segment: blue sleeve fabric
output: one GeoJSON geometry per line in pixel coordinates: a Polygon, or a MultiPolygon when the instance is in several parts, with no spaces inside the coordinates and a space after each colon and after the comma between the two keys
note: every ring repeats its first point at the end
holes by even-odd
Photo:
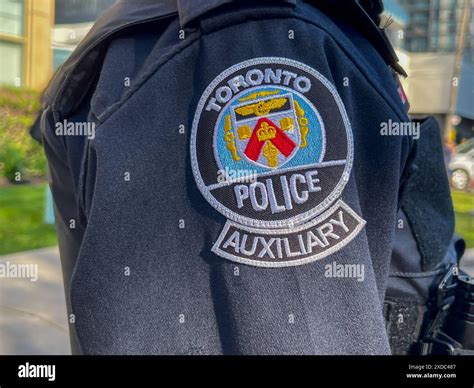
{"type": "Polygon", "coordinates": [[[186,30],[182,40],[175,22],[146,49],[146,57],[133,54],[134,36],[113,42],[107,54],[92,98],[89,116],[96,123],[95,137],[85,142],[78,173],[72,176],[84,227],[70,285],[72,311],[76,320],[74,326],[83,353],[94,354],[390,354],[382,308],[390,264],[397,215],[399,188],[412,143],[408,136],[386,136],[380,131],[383,124],[408,121],[398,96],[395,81],[383,61],[361,36],[303,3],[294,9],[253,7],[204,19],[198,28],[186,30]],[[235,178],[234,171],[243,171],[249,180],[235,178]],[[128,77],[131,85],[121,82],[128,77]]]}

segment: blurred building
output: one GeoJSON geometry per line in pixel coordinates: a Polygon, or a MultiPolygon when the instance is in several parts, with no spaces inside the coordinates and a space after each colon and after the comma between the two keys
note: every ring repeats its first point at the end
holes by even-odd
{"type": "Polygon", "coordinates": [[[61,65],[87,33],[98,16],[107,8],[113,4],[116,0],[0,0],[0,84],[26,87],[38,90],[43,89],[49,81],[54,71],[61,65]]]}
{"type": "MultiPolygon", "coordinates": [[[[415,117],[420,117],[428,115],[435,115],[442,129],[449,109],[449,97],[454,67],[456,44],[459,36],[464,0],[385,0],[385,21],[394,20],[387,29],[387,34],[395,47],[401,64],[407,72],[409,76],[402,82],[410,104],[410,116],[415,117]]],[[[461,121],[454,126],[457,132],[457,141],[474,136],[474,33],[473,12],[471,12],[471,22],[462,65],[460,78],[457,83],[458,98],[456,113],[461,121]]]]}
{"type": "Polygon", "coordinates": [[[49,81],[52,70],[51,35],[54,18],[54,0],[0,0],[0,84],[23,86],[35,89],[42,89],[49,81]]]}
{"type": "Polygon", "coordinates": [[[381,25],[388,28],[386,28],[386,32],[388,37],[392,43],[395,49],[402,49],[404,44],[403,35],[406,29],[409,24],[409,15],[407,11],[396,1],[390,0],[384,2],[384,12],[382,15],[381,25]]]}
{"type": "Polygon", "coordinates": [[[55,69],[61,65],[66,59],[88,32],[99,15],[102,13],[116,1],[114,0],[55,0],[55,23],[53,31],[53,40],[52,44],[53,50],[53,63],[55,69]]]}
{"type": "MultiPolygon", "coordinates": [[[[455,58],[453,53],[410,53],[407,71],[409,76],[404,82],[404,87],[410,103],[410,114],[414,117],[425,116],[429,114],[434,115],[443,129],[449,106],[449,97],[455,58]]],[[[453,126],[457,133],[456,138],[457,142],[474,136],[474,67],[471,61],[465,58],[461,68],[461,77],[457,85],[458,99],[455,113],[460,117],[460,122],[453,126]]]]}
{"type": "MultiPolygon", "coordinates": [[[[411,52],[454,52],[456,48],[456,43],[459,32],[458,27],[461,23],[464,0],[399,0],[400,5],[406,10],[409,15],[409,21],[405,32],[404,49],[411,52]]],[[[472,42],[468,42],[467,51],[472,47],[472,42]]]]}
{"type": "Polygon", "coordinates": [[[61,24],[90,23],[95,21],[99,15],[103,13],[103,11],[114,4],[116,0],[56,0],[55,15],[56,15],[55,24],[61,24]]]}

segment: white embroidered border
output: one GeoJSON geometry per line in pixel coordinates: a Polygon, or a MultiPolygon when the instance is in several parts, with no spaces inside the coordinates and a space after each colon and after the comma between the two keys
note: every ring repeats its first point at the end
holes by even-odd
{"type": "Polygon", "coordinates": [[[302,63],[285,58],[275,57],[262,57],[244,61],[227,69],[216,77],[208,86],[201,97],[198,104],[192,126],[190,147],[191,155],[191,163],[194,176],[199,189],[208,202],[217,210],[227,218],[238,222],[244,225],[263,228],[279,228],[294,224],[305,222],[328,208],[342,193],[345,186],[348,182],[353,161],[353,136],[349,120],[343,104],[339,95],[334,87],[327,79],[314,69],[302,63]],[[311,210],[289,218],[285,220],[269,221],[259,220],[240,215],[229,209],[216,200],[204,184],[199,169],[196,151],[197,131],[202,110],[209,96],[214,89],[224,78],[237,71],[253,65],[265,64],[266,63],[274,63],[292,66],[311,74],[321,82],[328,89],[335,99],[338,106],[345,125],[348,147],[347,163],[339,181],[330,195],[323,201],[311,210]]]}
{"type": "MultiPolygon", "coordinates": [[[[341,160],[335,160],[317,163],[309,164],[302,166],[289,167],[284,169],[285,172],[292,171],[298,171],[307,170],[313,168],[322,168],[342,165],[346,163],[345,159],[341,160]]],[[[226,180],[225,182],[217,183],[207,186],[210,191],[226,186],[236,183],[242,182],[246,182],[247,177],[244,176],[239,178],[231,179],[226,180]]],[[[263,173],[257,175],[260,177],[271,176],[279,174],[283,170],[274,170],[263,173]]]]}
{"type": "Polygon", "coordinates": [[[276,268],[298,266],[322,259],[341,249],[354,239],[367,223],[345,203],[339,199],[329,210],[309,222],[294,228],[276,229],[259,229],[243,226],[242,225],[231,221],[227,221],[218,239],[213,245],[212,250],[215,254],[231,261],[243,264],[260,267],[271,268],[276,268]],[[308,229],[313,226],[323,221],[338,210],[339,208],[343,208],[353,217],[358,221],[357,227],[342,241],[325,251],[312,256],[306,257],[303,259],[288,261],[272,262],[248,259],[239,256],[233,255],[220,249],[220,245],[230,227],[232,226],[238,229],[253,233],[274,235],[279,234],[283,235],[297,232],[308,229]]]}

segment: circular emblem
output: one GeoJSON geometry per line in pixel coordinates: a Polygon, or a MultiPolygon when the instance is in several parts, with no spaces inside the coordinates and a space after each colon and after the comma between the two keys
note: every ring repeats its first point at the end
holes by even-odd
{"type": "Polygon", "coordinates": [[[202,194],[211,205],[229,219],[243,225],[258,228],[286,228],[306,222],[324,211],[339,198],[349,177],[353,158],[353,142],[349,121],[340,97],[330,82],[314,69],[302,63],[284,58],[267,57],[249,60],[233,66],[223,72],[207,87],[199,101],[193,122],[191,138],[191,159],[194,177],[202,194]]]}

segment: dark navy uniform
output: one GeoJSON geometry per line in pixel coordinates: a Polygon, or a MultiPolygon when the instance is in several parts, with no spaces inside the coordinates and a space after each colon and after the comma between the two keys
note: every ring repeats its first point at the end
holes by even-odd
{"type": "MultiPolygon", "coordinates": [[[[247,3],[226,0],[184,1],[121,1],[107,12],[56,75],[45,94],[42,116],[37,125],[49,160],[74,351],[89,354],[390,354],[384,305],[397,229],[398,211],[414,170],[414,140],[408,135],[386,135],[380,131],[383,124],[410,122],[393,74],[403,73],[383,32],[377,26],[381,5],[378,1],[349,2],[343,11],[336,1],[266,1],[247,3]],[[77,131],[88,128],[86,137],[77,131]]],[[[449,242],[441,241],[439,255],[444,256],[449,242]]]]}

